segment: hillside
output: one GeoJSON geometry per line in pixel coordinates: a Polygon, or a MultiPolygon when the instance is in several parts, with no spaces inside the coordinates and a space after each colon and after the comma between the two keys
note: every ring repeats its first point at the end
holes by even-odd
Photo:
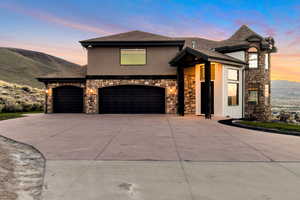
{"type": "Polygon", "coordinates": [[[13,83],[9,83],[4,81],[0,81],[0,113],[3,112],[17,112],[38,111],[43,109],[45,95],[43,90],[24,85],[21,85],[13,83]]]}
{"type": "Polygon", "coordinates": [[[272,105],[273,107],[290,108],[294,108],[291,110],[299,110],[300,112],[300,82],[293,82],[282,80],[275,80],[273,81],[272,82],[272,89],[271,93],[272,97],[272,105]]]}
{"type": "Polygon", "coordinates": [[[60,75],[69,74],[75,74],[81,72],[83,68],[78,65],[56,57],[43,53],[34,51],[19,49],[10,48],[6,48],[0,47],[0,80],[9,82],[27,85],[39,88],[43,87],[43,84],[37,81],[34,77],[41,76],[52,74],[62,74],[60,75]]]}

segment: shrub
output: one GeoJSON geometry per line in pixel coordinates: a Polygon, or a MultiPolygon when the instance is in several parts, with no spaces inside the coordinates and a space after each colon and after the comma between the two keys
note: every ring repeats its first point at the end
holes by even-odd
{"type": "Polygon", "coordinates": [[[4,111],[5,112],[22,112],[23,110],[23,109],[21,105],[16,103],[15,104],[7,103],[9,104],[5,104],[4,111]]]}

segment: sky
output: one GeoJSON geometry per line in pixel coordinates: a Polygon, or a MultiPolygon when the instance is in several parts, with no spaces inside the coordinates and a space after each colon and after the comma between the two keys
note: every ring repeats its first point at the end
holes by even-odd
{"type": "Polygon", "coordinates": [[[264,37],[270,36],[274,37],[279,52],[271,55],[272,80],[287,80],[300,82],[300,0],[246,0],[242,1],[234,0],[159,0],[59,0],[44,1],[30,0],[0,0],[0,46],[20,48],[44,52],[84,66],[87,62],[86,52],[77,41],[133,30],[138,30],[171,36],[192,36],[215,40],[223,40],[229,38],[241,25],[246,24],[253,30],[264,37]]]}

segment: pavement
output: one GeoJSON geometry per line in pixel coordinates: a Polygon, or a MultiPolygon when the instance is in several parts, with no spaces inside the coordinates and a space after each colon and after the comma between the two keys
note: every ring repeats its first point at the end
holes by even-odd
{"type": "Polygon", "coordinates": [[[44,200],[109,199],[131,199],[148,200],[152,199],[177,200],[186,199],[190,200],[201,199],[208,200],[227,199],[264,200],[277,199],[294,200],[299,199],[300,193],[298,187],[300,183],[300,137],[268,133],[228,126],[218,123],[217,119],[207,120],[197,116],[155,115],[97,115],[75,114],[37,114],[22,118],[0,121],[0,135],[33,145],[45,155],[47,162],[44,196],[44,200]]]}

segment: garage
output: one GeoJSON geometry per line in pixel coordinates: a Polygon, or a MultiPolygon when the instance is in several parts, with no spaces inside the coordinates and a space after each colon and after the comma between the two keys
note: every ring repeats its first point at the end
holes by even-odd
{"type": "Polygon", "coordinates": [[[83,111],[83,89],[79,87],[73,86],[62,86],[53,89],[53,112],[56,113],[82,113],[83,111]]]}
{"type": "Polygon", "coordinates": [[[121,86],[116,86],[101,88],[99,90],[99,113],[136,113],[134,114],[143,113],[165,113],[165,89],[163,88],[151,86],[133,85],[123,85],[121,86]]]}

